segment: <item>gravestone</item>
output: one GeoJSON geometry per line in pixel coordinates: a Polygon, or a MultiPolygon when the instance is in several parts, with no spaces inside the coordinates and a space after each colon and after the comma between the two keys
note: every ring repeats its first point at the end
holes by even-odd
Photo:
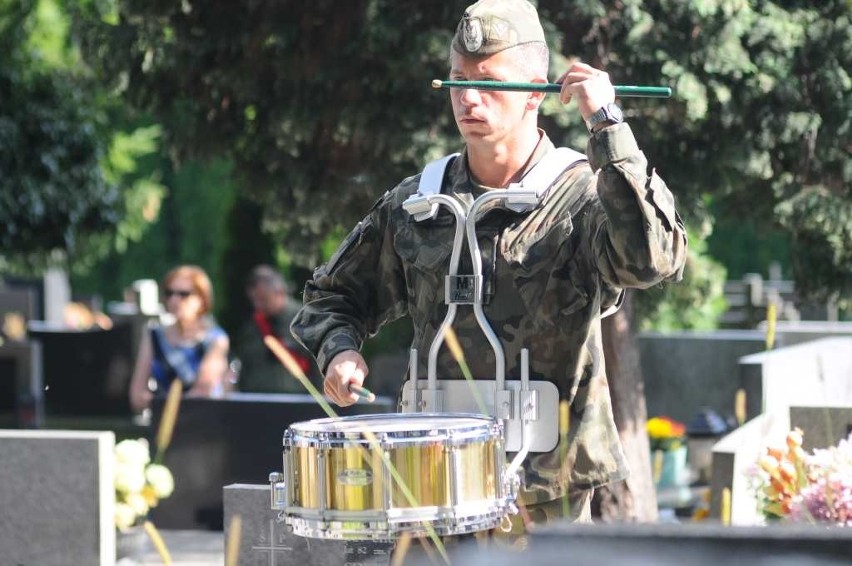
{"type": "Polygon", "coordinates": [[[732,525],[753,525],[762,523],[763,518],[759,512],[755,493],[749,481],[749,470],[755,466],[759,455],[765,451],[766,447],[783,445],[785,437],[790,428],[789,412],[784,410],[763,414],[749,421],[726,436],[714,445],[712,457],[710,517],[720,519],[722,514],[723,489],[729,489],[731,493],[730,520],[732,525]]]}
{"type": "Polygon", "coordinates": [[[763,412],[787,410],[792,406],[852,405],[852,337],[832,337],[812,341],[757,354],[745,356],[739,361],[741,384],[746,393],[746,418],[752,418],[763,412]]]}
{"type": "Polygon", "coordinates": [[[675,332],[671,333],[641,332],[638,337],[648,416],[666,416],[685,423],[690,422],[703,408],[710,408],[725,418],[734,412],[736,391],[740,386],[738,362],[741,357],[764,349],[765,340],[763,332],[745,330],[729,330],[709,332],[675,332]]]}
{"type": "Polygon", "coordinates": [[[290,565],[311,566],[389,566],[392,543],[377,541],[350,541],[317,539],[302,537],[292,534],[284,523],[278,520],[278,512],[271,509],[270,487],[266,485],[235,484],[224,487],[224,502],[225,540],[229,541],[235,517],[240,517],[240,532],[237,564],[241,566],[285,566],[290,565]]]}
{"type": "Polygon", "coordinates": [[[75,417],[124,417],[129,423],[131,416],[128,393],[134,361],[133,328],[127,324],[117,324],[110,329],[71,330],[60,326],[31,322],[28,327],[30,338],[41,345],[41,365],[44,390],[44,410],[46,416],[75,417]]]}
{"type": "Polygon", "coordinates": [[[791,427],[798,427],[804,432],[803,439],[803,448],[809,452],[815,448],[826,448],[837,445],[843,439],[847,439],[852,433],[852,405],[839,407],[800,407],[796,406],[790,407],[790,421],[791,427]]]}
{"type": "Polygon", "coordinates": [[[0,430],[0,453],[2,460],[0,467],[0,564],[51,566],[113,564],[115,560],[115,541],[113,464],[114,434],[110,432],[94,432],[27,430],[0,430]]]}
{"type": "MultiPolygon", "coordinates": [[[[267,481],[270,472],[281,470],[283,435],[289,424],[325,417],[325,413],[311,396],[304,394],[272,394],[236,393],[220,399],[182,398],[172,441],[165,455],[164,463],[171,469],[175,479],[175,489],[172,496],[162,501],[150,514],[157,527],[171,529],[200,529],[223,530],[223,487],[235,483],[262,483],[267,481]]],[[[344,408],[336,408],[339,415],[349,415],[391,412],[397,404],[387,397],[378,397],[374,403],[360,403],[344,408]]],[[[153,442],[164,403],[164,399],[155,399],[152,405],[152,426],[150,430],[153,442]]]]}
{"type": "MultiPolygon", "coordinates": [[[[722,564],[752,564],[764,566],[792,566],[802,564],[813,566],[849,565],[852,554],[852,529],[827,529],[813,526],[723,527],[717,524],[697,523],[673,524],[604,524],[590,525],[558,523],[539,528],[525,538],[522,544],[509,545],[492,540],[485,546],[476,541],[465,540],[462,544],[448,548],[450,563],[468,566],[515,566],[523,564],[536,566],[622,564],[633,566],[718,566],[722,564]]],[[[435,563],[429,555],[405,559],[406,566],[427,566],[435,563]]]]}

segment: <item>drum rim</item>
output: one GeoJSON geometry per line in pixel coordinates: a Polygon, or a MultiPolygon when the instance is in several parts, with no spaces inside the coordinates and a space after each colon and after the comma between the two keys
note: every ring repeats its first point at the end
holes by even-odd
{"type": "Polygon", "coordinates": [[[358,415],[335,418],[320,418],[291,424],[285,433],[285,441],[343,439],[350,441],[361,438],[363,432],[370,431],[381,437],[390,437],[394,439],[430,438],[435,439],[442,437],[437,433],[446,432],[445,436],[451,436],[455,438],[476,435],[476,439],[485,439],[495,436],[501,436],[502,427],[500,421],[489,415],[473,413],[375,413],[377,414],[358,415]],[[429,428],[407,428],[399,430],[382,430],[377,432],[370,427],[371,423],[391,424],[396,420],[409,422],[429,419],[447,422],[457,420],[456,426],[442,427],[440,422],[429,428]],[[364,423],[364,427],[359,429],[346,426],[338,428],[333,426],[341,421],[345,424],[354,423],[364,423]]]}

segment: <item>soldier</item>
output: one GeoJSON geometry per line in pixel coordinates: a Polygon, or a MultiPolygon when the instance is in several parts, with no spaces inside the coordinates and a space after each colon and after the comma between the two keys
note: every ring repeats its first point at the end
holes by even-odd
{"type": "MultiPolygon", "coordinates": [[[[535,520],[562,515],[563,497],[568,497],[571,520],[590,521],[590,502],[594,487],[626,478],[627,468],[613,419],[601,343],[601,313],[613,306],[625,287],[646,288],[667,279],[680,279],[686,255],[687,238],[668,187],[649,165],[615,102],[614,89],[607,74],[576,61],[560,79],[562,104],[574,100],[590,132],[585,159],[568,164],[533,211],[490,210],[476,225],[484,276],[483,310],[506,352],[506,379],[520,379],[520,349],[530,350],[530,378],[552,381],[570,405],[570,429],[553,452],[530,454],[524,462],[525,486],[518,497],[535,520]]],[[[325,376],[324,393],[341,407],[357,401],[348,384],[362,384],[369,371],[359,351],[364,340],[386,323],[407,315],[412,319],[420,369],[445,314],[443,287],[453,243],[454,218],[443,209],[432,221],[414,222],[401,203],[417,191],[420,175],[414,175],[386,193],[305,286],[304,305],[290,329],[316,357],[325,376]]],[[[453,88],[450,94],[455,120],[465,144],[460,156],[448,166],[441,190],[466,206],[485,191],[498,191],[520,180],[555,148],[536,120],[543,93],[492,91],[453,88]]],[[[481,0],[467,8],[451,43],[449,79],[547,82],[549,54],[536,10],[527,0],[481,0]]],[[[496,358],[470,310],[460,307],[454,326],[475,378],[493,379],[496,358]]],[[[464,378],[445,347],[437,357],[440,379],[464,378]]]]}

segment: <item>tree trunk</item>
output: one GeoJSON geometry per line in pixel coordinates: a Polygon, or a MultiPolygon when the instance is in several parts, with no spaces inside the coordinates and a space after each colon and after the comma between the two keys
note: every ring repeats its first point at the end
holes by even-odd
{"type": "Polygon", "coordinates": [[[594,514],[605,522],[655,522],[658,517],[656,494],[653,484],[649,442],[645,427],[647,414],[637,340],[632,327],[633,315],[633,292],[628,289],[623,306],[617,313],[603,320],[602,333],[605,361],[615,420],[631,472],[627,480],[596,489],[593,505],[594,514]]]}

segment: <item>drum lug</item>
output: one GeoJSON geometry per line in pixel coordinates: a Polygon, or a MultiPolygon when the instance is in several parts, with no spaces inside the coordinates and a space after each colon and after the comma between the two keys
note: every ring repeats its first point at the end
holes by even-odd
{"type": "Polygon", "coordinates": [[[512,391],[510,390],[499,390],[495,392],[495,415],[498,419],[509,420],[514,420],[514,407],[512,391]]]}
{"type": "Polygon", "coordinates": [[[523,422],[532,421],[537,421],[539,418],[539,414],[538,391],[534,390],[519,390],[520,398],[519,402],[520,408],[520,417],[523,422]]]}
{"type": "Polygon", "coordinates": [[[284,474],[279,472],[273,472],[269,474],[269,480],[271,491],[271,508],[275,510],[283,510],[287,505],[287,489],[284,474]]]}

